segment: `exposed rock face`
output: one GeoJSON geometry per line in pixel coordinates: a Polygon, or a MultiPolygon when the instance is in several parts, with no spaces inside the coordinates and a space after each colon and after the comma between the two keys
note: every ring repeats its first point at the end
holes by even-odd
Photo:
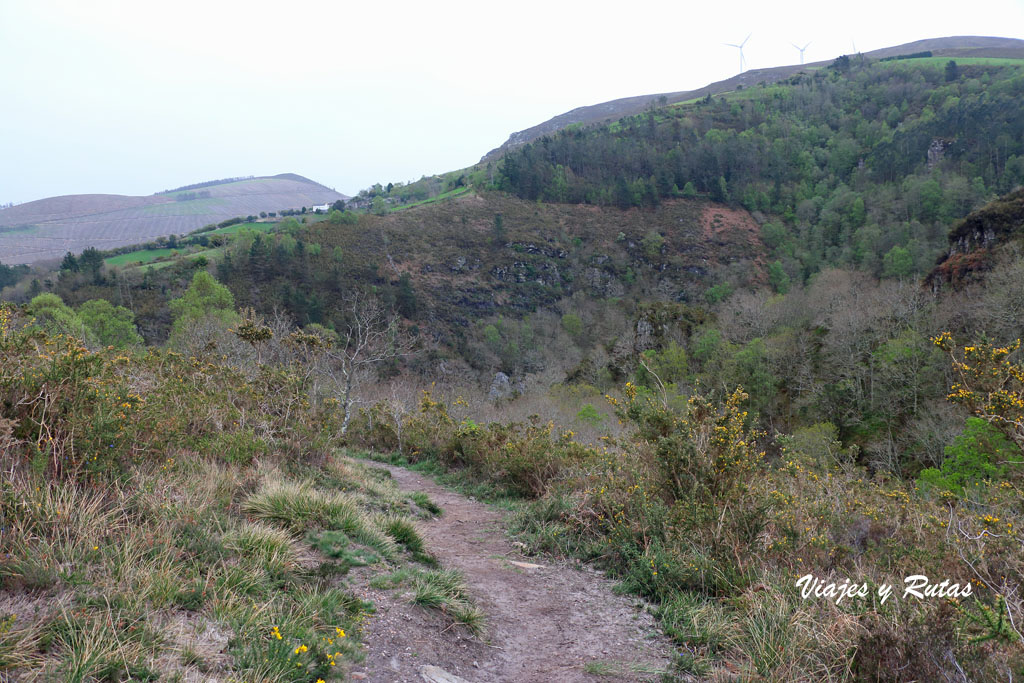
{"type": "Polygon", "coordinates": [[[513,383],[509,376],[502,372],[497,372],[492,381],[488,395],[489,399],[496,401],[511,398],[522,392],[524,388],[522,383],[513,383]]]}
{"type": "Polygon", "coordinates": [[[935,138],[931,143],[927,151],[927,165],[930,170],[943,160],[945,150],[951,145],[951,142],[940,138],[935,138]]]}
{"type": "Polygon", "coordinates": [[[625,291],[623,284],[611,274],[593,267],[586,269],[584,276],[588,285],[591,289],[594,295],[603,298],[622,297],[625,291]]]}
{"type": "Polygon", "coordinates": [[[1024,237],[1024,188],[1019,188],[975,211],[954,225],[949,234],[949,250],[926,278],[926,283],[936,290],[945,284],[959,286],[978,277],[993,266],[993,252],[1003,244],[1024,237]]]}
{"type": "Polygon", "coordinates": [[[654,327],[650,321],[642,317],[637,323],[633,346],[636,352],[641,352],[651,348],[655,345],[653,341],[654,333],[654,327]]]}

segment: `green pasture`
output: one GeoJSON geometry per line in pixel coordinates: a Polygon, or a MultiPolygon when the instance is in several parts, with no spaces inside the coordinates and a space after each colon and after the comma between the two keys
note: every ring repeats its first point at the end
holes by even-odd
{"type": "Polygon", "coordinates": [[[181,249],[162,248],[160,249],[149,249],[116,255],[103,260],[106,266],[122,266],[132,264],[145,264],[150,263],[158,259],[168,257],[181,252],[181,249]]]}

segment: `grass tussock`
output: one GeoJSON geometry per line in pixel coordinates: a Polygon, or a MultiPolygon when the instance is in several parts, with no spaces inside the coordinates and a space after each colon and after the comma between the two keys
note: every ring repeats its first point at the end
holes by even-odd
{"type": "Polygon", "coordinates": [[[18,310],[0,306],[0,510],[0,678],[31,681],[174,680],[198,676],[217,680],[282,681],[340,680],[360,658],[360,624],[372,610],[336,578],[354,564],[377,565],[383,557],[399,561],[426,550],[408,519],[409,503],[392,482],[361,465],[328,456],[338,447],[338,425],[331,412],[308,405],[308,390],[298,377],[266,367],[210,363],[163,350],[91,352],[73,339],[32,328],[18,310]]]}
{"type": "Polygon", "coordinates": [[[434,569],[428,570],[407,567],[385,575],[380,575],[372,580],[370,585],[379,589],[392,589],[403,587],[411,589],[409,596],[410,602],[425,608],[439,610],[452,619],[453,623],[466,627],[474,636],[482,635],[485,625],[485,614],[474,602],[459,571],[434,569]]]}
{"type": "Polygon", "coordinates": [[[414,492],[409,495],[409,499],[416,505],[418,509],[423,511],[429,516],[440,516],[443,512],[442,508],[432,501],[428,495],[424,492],[414,492]]]}
{"type": "Polygon", "coordinates": [[[341,530],[358,541],[374,549],[386,558],[393,557],[397,551],[396,543],[382,531],[370,516],[361,511],[357,502],[346,493],[329,492],[316,488],[307,482],[294,482],[271,477],[265,479],[261,487],[243,501],[242,510],[258,519],[277,524],[295,534],[311,528],[341,530]]]}

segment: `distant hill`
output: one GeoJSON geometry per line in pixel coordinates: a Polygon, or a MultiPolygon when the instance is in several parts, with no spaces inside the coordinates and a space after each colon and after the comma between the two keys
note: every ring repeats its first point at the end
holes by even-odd
{"type": "MultiPolygon", "coordinates": [[[[527,129],[512,133],[506,142],[483,157],[482,162],[493,161],[508,151],[574,124],[592,124],[612,121],[622,117],[637,114],[652,106],[676,103],[735,90],[739,87],[748,87],[762,82],[773,83],[786,79],[799,72],[828,65],[832,60],[811,63],[750,70],[727,79],[693,90],[628,97],[574,109],[527,129]]],[[[965,36],[922,40],[863,53],[867,57],[877,59],[929,51],[935,56],[952,57],[1024,58],[1024,40],[1009,38],[965,36]]]]}
{"type": "Polygon", "coordinates": [[[348,197],[295,173],[274,176],[202,183],[177,190],[146,196],[131,196],[96,194],[61,196],[34,201],[0,210],[0,261],[7,264],[32,263],[58,257],[69,251],[77,253],[91,246],[104,249],[144,242],[172,234],[182,234],[228,218],[334,202],[348,197]]]}
{"type": "Polygon", "coordinates": [[[1024,59],[997,57],[956,57],[953,67],[949,55],[936,55],[927,41],[881,52],[902,58],[886,61],[864,57],[841,59],[770,85],[758,83],[713,97],[659,106],[609,123],[573,126],[507,151],[493,171],[495,186],[526,200],[652,208],[666,198],[702,196],[762,214],[771,257],[792,281],[803,281],[826,267],[857,267],[877,277],[905,277],[928,274],[940,254],[946,251],[949,226],[986,202],[1024,184],[1024,108],[1024,59]]]}

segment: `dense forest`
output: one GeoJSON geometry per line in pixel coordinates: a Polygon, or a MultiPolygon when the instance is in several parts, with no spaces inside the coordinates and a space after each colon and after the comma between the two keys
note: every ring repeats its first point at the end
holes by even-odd
{"type": "Polygon", "coordinates": [[[787,83],[759,86],[693,103],[660,108],[605,126],[565,130],[509,153],[499,165],[499,186],[523,198],[620,206],[651,206],[665,198],[699,193],[772,216],[763,229],[765,239],[790,278],[801,281],[826,266],[856,267],[879,277],[926,273],[944,248],[947,225],[994,195],[1004,193],[1024,181],[1024,114],[1018,104],[1024,95],[1024,75],[1016,62],[1001,65],[934,59],[876,62],[857,57],[842,57],[830,67],[795,76],[787,83]]]}

